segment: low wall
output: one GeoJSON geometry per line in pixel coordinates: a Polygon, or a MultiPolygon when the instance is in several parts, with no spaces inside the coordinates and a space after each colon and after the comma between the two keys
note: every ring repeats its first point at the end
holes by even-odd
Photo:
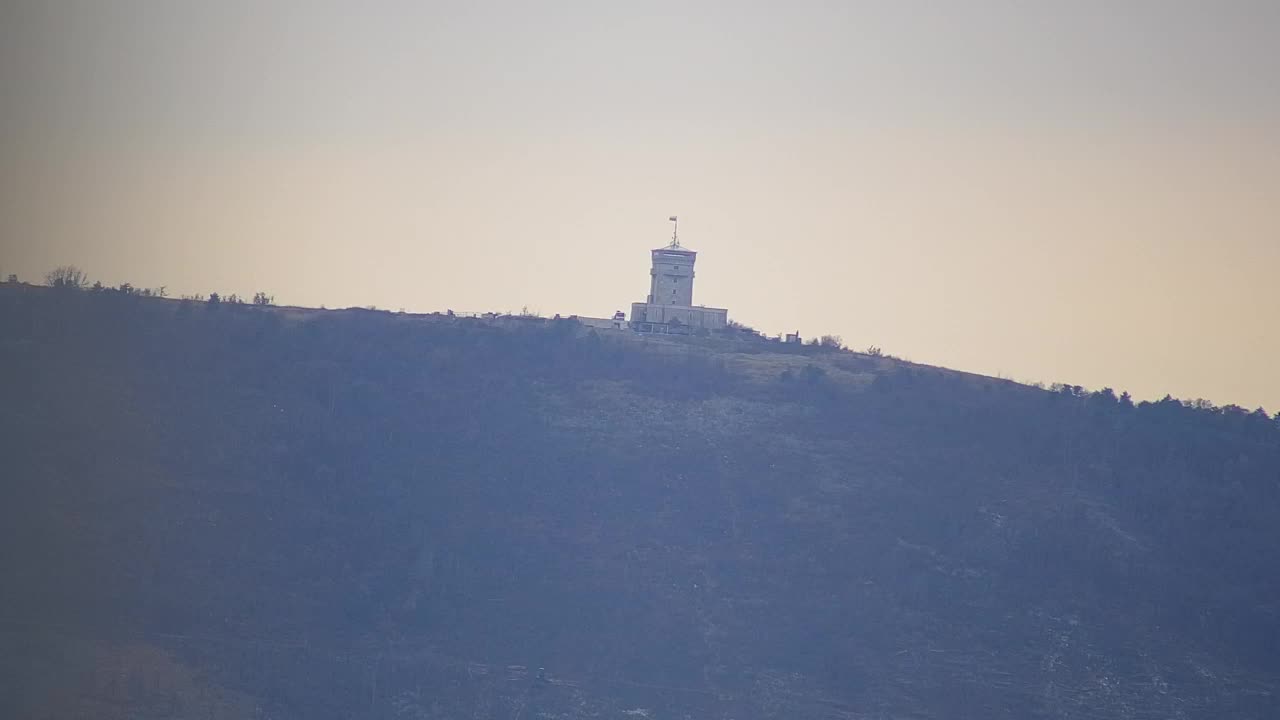
{"type": "Polygon", "coordinates": [[[682,325],[694,329],[718,330],[727,326],[727,309],[690,306],[652,304],[649,303],[632,303],[631,323],[647,323],[671,325],[682,325]]]}
{"type": "Polygon", "coordinates": [[[568,318],[578,322],[584,326],[601,329],[626,329],[626,321],[615,321],[609,318],[599,318],[573,315],[568,318]],[[621,324],[620,328],[617,326],[621,324]]]}

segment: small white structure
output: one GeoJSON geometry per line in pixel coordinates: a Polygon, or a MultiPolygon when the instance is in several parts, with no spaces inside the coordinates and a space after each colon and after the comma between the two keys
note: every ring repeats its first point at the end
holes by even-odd
{"type": "Polygon", "coordinates": [[[569,319],[575,321],[584,326],[602,330],[626,330],[625,315],[622,323],[618,321],[618,316],[622,311],[618,311],[612,318],[604,318],[574,315],[569,316],[569,319]]]}

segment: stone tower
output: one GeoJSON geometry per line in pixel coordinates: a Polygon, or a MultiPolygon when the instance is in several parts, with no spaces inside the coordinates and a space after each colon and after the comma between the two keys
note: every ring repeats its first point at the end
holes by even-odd
{"type": "MultiPolygon", "coordinates": [[[[650,291],[645,303],[632,303],[630,326],[639,332],[687,334],[725,328],[727,321],[727,309],[693,306],[693,293],[694,269],[697,253],[681,246],[674,226],[672,240],[667,246],[651,250],[650,291]]],[[[669,221],[676,222],[674,215],[669,221]]]]}
{"type": "Polygon", "coordinates": [[[693,293],[694,267],[696,259],[696,252],[682,248],[674,240],[671,245],[651,251],[652,263],[650,292],[648,298],[649,304],[666,305],[693,306],[693,293]]]}

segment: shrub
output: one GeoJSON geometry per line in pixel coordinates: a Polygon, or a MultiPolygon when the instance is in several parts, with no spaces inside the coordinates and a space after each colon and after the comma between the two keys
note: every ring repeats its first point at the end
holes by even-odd
{"type": "Polygon", "coordinates": [[[58,267],[46,274],[46,283],[51,287],[81,290],[87,282],[86,273],[74,266],[68,265],[58,267]]]}

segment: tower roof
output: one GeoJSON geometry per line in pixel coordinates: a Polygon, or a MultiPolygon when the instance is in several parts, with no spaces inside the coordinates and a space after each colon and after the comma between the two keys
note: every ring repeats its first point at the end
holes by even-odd
{"type": "Polygon", "coordinates": [[[653,249],[653,252],[671,253],[675,253],[689,255],[696,255],[696,251],[677,245],[669,244],[663,247],[653,249]]]}

